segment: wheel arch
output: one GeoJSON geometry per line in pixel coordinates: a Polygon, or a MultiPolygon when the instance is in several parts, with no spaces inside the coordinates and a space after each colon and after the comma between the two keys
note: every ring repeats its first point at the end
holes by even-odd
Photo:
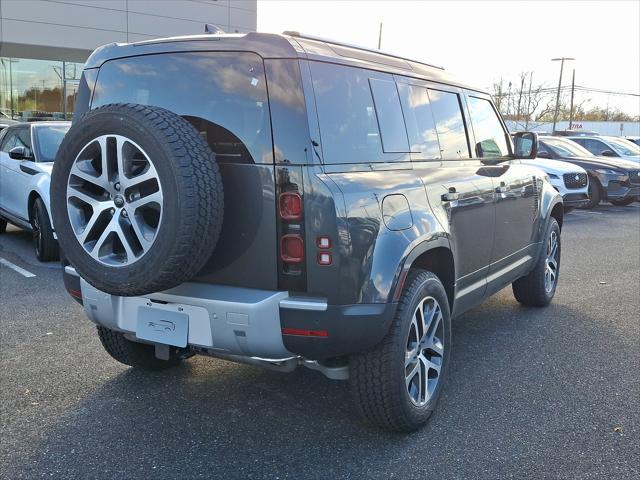
{"type": "Polygon", "coordinates": [[[407,256],[403,264],[402,271],[393,291],[393,298],[396,302],[404,287],[404,283],[408,273],[412,269],[422,269],[430,271],[438,277],[443,284],[448,298],[449,306],[452,312],[455,295],[455,280],[456,276],[454,255],[451,249],[448,238],[443,237],[433,240],[424,242],[415,247],[407,256]]]}

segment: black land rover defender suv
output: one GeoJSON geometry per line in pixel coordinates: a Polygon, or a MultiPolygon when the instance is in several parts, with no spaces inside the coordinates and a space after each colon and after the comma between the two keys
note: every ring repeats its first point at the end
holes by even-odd
{"type": "Polygon", "coordinates": [[[440,68],[386,54],[289,32],[284,34],[207,35],[103,46],[86,63],[78,94],[74,122],[58,153],[51,186],[54,221],[66,260],[65,285],[94,323],[107,353],[130,366],[153,369],[173,366],[196,353],[287,371],[303,365],[350,382],[357,407],[368,420],[386,429],[408,431],[423,425],[435,407],[451,358],[451,320],[511,283],[518,302],[543,307],[553,299],[559,274],[562,201],[542,172],[517,160],[536,157],[536,134],[516,134],[515,147],[488,94],[455,81],[440,68]]]}

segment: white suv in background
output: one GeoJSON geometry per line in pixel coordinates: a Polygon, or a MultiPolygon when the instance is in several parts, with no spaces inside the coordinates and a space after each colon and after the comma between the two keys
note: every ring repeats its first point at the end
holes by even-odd
{"type": "Polygon", "coordinates": [[[581,167],[567,162],[540,158],[530,160],[522,160],[523,163],[537,167],[546,173],[555,189],[562,195],[563,199],[564,211],[567,212],[577,207],[581,207],[585,206],[589,203],[588,186],[588,176],[586,171],[581,167]]]}
{"type": "Polygon", "coordinates": [[[0,233],[5,233],[7,222],[32,232],[36,256],[41,262],[58,259],[58,245],[52,224],[49,194],[50,177],[56,155],[61,142],[70,126],[70,122],[34,122],[8,126],[0,134],[0,233]]]}

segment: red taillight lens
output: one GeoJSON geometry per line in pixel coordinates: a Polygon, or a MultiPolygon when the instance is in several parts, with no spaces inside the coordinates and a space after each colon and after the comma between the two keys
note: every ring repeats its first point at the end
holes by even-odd
{"type": "Polygon", "coordinates": [[[282,330],[282,334],[285,335],[303,336],[312,337],[328,337],[328,332],[325,330],[313,330],[293,328],[283,327],[282,330]]]}
{"type": "Polygon", "coordinates": [[[304,246],[302,238],[296,234],[288,234],[281,237],[281,259],[284,263],[293,264],[302,263],[304,256],[304,246]]]}
{"type": "Polygon", "coordinates": [[[280,217],[284,220],[300,220],[302,216],[302,197],[297,193],[291,192],[280,193],[279,200],[279,211],[280,217]]]}

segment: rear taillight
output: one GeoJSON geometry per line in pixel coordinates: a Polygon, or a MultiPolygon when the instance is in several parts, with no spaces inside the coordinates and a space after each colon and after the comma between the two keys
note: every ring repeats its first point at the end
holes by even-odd
{"type": "Polygon", "coordinates": [[[298,264],[303,262],[304,258],[304,244],[302,238],[297,234],[286,234],[281,237],[280,251],[282,262],[286,264],[298,264]]]}
{"type": "Polygon", "coordinates": [[[288,221],[301,221],[303,205],[301,196],[296,192],[286,192],[279,195],[279,214],[282,219],[288,221]]]}

